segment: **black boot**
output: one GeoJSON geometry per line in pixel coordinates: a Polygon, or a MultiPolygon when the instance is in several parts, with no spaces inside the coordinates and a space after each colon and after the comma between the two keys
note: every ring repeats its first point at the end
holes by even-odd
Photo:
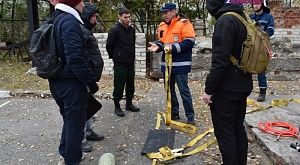
{"type": "Polygon", "coordinates": [[[125,115],[123,111],[120,107],[119,101],[114,101],[115,107],[114,113],[118,116],[120,117],[124,117],[125,115]]]}
{"type": "Polygon", "coordinates": [[[179,114],[171,114],[171,120],[180,120],[180,118],[179,114]]]}
{"type": "Polygon", "coordinates": [[[126,98],[126,105],[125,109],[132,112],[139,112],[140,110],[140,109],[132,104],[132,98],[128,98],[130,99],[126,98]]]}
{"type": "Polygon", "coordinates": [[[114,112],[117,116],[122,117],[126,116],[125,115],[122,109],[120,108],[115,108],[114,112]]]}
{"type": "Polygon", "coordinates": [[[126,105],[126,110],[133,112],[138,112],[141,110],[139,108],[134,106],[135,105],[126,105]]]}
{"type": "Polygon", "coordinates": [[[259,98],[258,96],[257,101],[259,102],[264,102],[265,100],[266,92],[266,88],[260,88],[259,98]]]}
{"type": "Polygon", "coordinates": [[[86,140],[91,141],[99,141],[104,140],[104,136],[100,135],[99,135],[96,133],[91,129],[87,129],[86,132],[86,140]]]}

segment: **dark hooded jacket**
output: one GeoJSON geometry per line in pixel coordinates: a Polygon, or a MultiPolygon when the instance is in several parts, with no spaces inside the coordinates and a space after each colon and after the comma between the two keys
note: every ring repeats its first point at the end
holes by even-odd
{"type": "Polygon", "coordinates": [[[99,12],[98,8],[94,5],[92,3],[84,2],[85,6],[83,9],[81,17],[84,23],[83,26],[81,23],[81,28],[83,33],[84,41],[84,46],[89,56],[89,64],[93,70],[96,77],[96,81],[98,81],[100,80],[103,69],[104,64],[103,59],[100,52],[98,45],[98,43],[96,39],[93,35],[92,28],[97,24],[91,24],[89,20],[94,14],[99,12]]]}
{"type": "Polygon", "coordinates": [[[117,63],[123,65],[133,65],[135,60],[135,31],[134,27],[130,26],[126,27],[119,21],[117,21],[116,25],[112,28],[109,31],[106,45],[106,49],[109,55],[109,59],[113,59],[114,63],[117,63]]]}
{"type": "Polygon", "coordinates": [[[242,96],[249,95],[253,87],[252,78],[252,74],[246,74],[242,71],[229,60],[231,53],[237,59],[239,59],[242,51],[242,45],[246,38],[246,28],[244,25],[239,19],[232,15],[222,15],[228,11],[235,12],[239,14],[245,18],[243,11],[243,7],[240,5],[228,4],[224,4],[224,0],[207,0],[206,3],[209,13],[217,19],[217,21],[214,27],[214,31],[212,41],[212,60],[210,72],[206,78],[205,87],[206,85],[205,92],[210,95],[231,93],[229,94],[232,99],[238,98],[242,96]]]}
{"type": "Polygon", "coordinates": [[[78,81],[82,82],[87,85],[96,83],[96,79],[94,74],[92,70],[88,65],[87,61],[88,55],[84,48],[82,31],[80,27],[80,22],[71,14],[66,13],[58,9],[57,8],[53,14],[54,19],[58,14],[64,14],[57,21],[55,25],[55,35],[57,52],[61,59],[64,64],[64,69],[58,77],[54,79],[49,79],[49,82],[54,81],[59,81],[61,80],[67,82],[71,82],[78,81]]]}

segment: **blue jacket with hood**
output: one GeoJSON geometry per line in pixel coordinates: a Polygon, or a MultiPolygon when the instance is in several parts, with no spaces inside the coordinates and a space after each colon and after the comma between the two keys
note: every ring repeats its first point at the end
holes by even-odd
{"type": "Polygon", "coordinates": [[[49,79],[49,81],[56,81],[60,79],[65,79],[62,81],[71,81],[69,82],[78,81],[82,82],[86,85],[92,84],[96,82],[96,78],[92,70],[88,65],[87,59],[89,54],[87,54],[83,44],[83,36],[82,31],[80,25],[80,21],[73,16],[72,14],[56,9],[53,15],[54,19],[59,14],[64,14],[57,21],[55,25],[55,35],[57,52],[60,57],[65,64],[63,72],[55,79],[49,79]]]}
{"type": "Polygon", "coordinates": [[[272,15],[266,12],[262,12],[264,13],[258,15],[256,14],[255,13],[250,15],[251,20],[257,22],[258,22],[258,26],[263,30],[271,37],[274,33],[274,19],[272,15]]]}

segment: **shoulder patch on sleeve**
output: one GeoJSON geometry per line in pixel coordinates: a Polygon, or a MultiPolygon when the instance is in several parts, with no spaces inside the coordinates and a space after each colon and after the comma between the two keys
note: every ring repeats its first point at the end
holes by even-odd
{"type": "Polygon", "coordinates": [[[188,21],[188,19],[180,19],[180,22],[185,23],[189,22],[188,21]]]}

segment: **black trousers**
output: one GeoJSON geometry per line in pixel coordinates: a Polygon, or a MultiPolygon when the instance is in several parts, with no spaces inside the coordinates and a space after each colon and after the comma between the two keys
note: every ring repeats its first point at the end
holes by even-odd
{"type": "Polygon", "coordinates": [[[126,100],[132,100],[134,93],[135,89],[134,82],[135,74],[134,65],[132,65],[126,66],[115,63],[114,64],[114,89],[113,94],[114,100],[115,102],[119,102],[122,98],[123,96],[124,86],[125,88],[126,96],[126,100]],[[126,88],[125,86],[126,84],[126,88]]]}
{"type": "Polygon", "coordinates": [[[247,161],[247,157],[248,143],[247,136],[244,125],[243,125],[245,117],[246,107],[246,101],[248,94],[244,93],[237,94],[228,92],[230,93],[217,94],[212,96],[212,102],[210,105],[212,120],[214,128],[215,135],[218,141],[219,148],[222,155],[223,165],[246,165],[247,161]]]}

